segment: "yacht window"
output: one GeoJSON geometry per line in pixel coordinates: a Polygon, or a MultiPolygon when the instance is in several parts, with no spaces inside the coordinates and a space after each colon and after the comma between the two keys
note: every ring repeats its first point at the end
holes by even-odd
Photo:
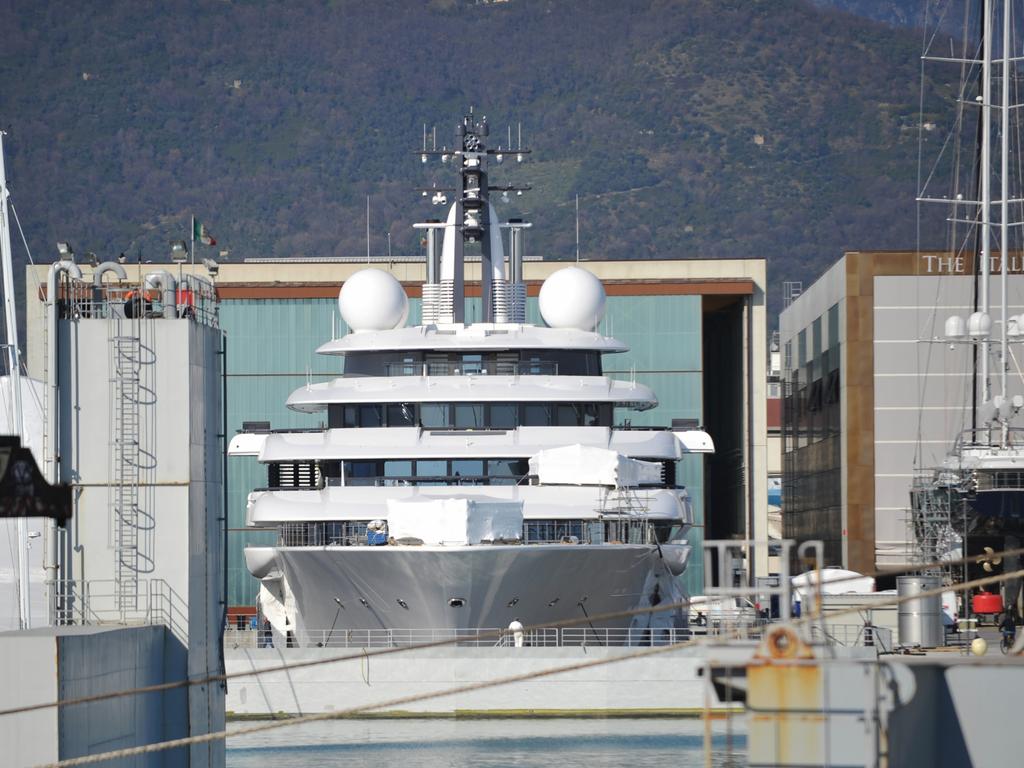
{"type": "Polygon", "coordinates": [[[443,353],[427,353],[425,359],[427,374],[431,376],[448,375],[453,367],[449,365],[447,356],[443,353]]]}
{"type": "Polygon", "coordinates": [[[530,375],[536,375],[550,373],[550,368],[544,364],[540,355],[533,353],[524,353],[520,369],[520,373],[530,375]]]}
{"type": "Polygon", "coordinates": [[[557,404],[556,408],[557,418],[556,422],[558,426],[578,426],[582,421],[581,407],[571,404],[557,404]]]}
{"type": "Polygon", "coordinates": [[[528,403],[523,406],[524,417],[521,425],[528,426],[550,426],[552,422],[551,415],[551,405],[543,403],[528,403]]]}
{"type": "Polygon", "coordinates": [[[517,374],[519,369],[518,362],[518,355],[514,352],[498,352],[495,357],[494,372],[497,375],[513,375],[517,374]]]}
{"type": "Polygon", "coordinates": [[[600,405],[593,403],[583,404],[582,422],[580,423],[584,426],[600,426],[600,405]]]}
{"type": "Polygon", "coordinates": [[[387,477],[408,477],[412,476],[412,460],[388,460],[384,462],[384,475],[387,477]]]}
{"type": "Polygon", "coordinates": [[[422,427],[428,429],[446,429],[450,427],[449,410],[449,405],[445,403],[425,403],[420,406],[420,417],[422,427]]]}
{"type": "Polygon", "coordinates": [[[391,376],[403,375],[403,376],[420,374],[421,370],[421,365],[411,353],[403,356],[400,360],[389,364],[387,372],[391,376]]]}
{"type": "Polygon", "coordinates": [[[343,422],[342,426],[346,428],[354,428],[359,426],[359,406],[355,405],[345,405],[343,408],[343,422]]]}
{"type": "Polygon", "coordinates": [[[390,427],[415,426],[415,408],[414,404],[400,403],[386,405],[387,413],[387,425],[390,427]]]}
{"type": "Polygon", "coordinates": [[[489,405],[490,417],[490,421],[489,426],[493,429],[513,429],[516,427],[517,415],[518,410],[517,405],[510,403],[497,403],[489,405]]]}
{"type": "Polygon", "coordinates": [[[347,485],[373,485],[375,479],[378,475],[378,462],[372,461],[346,461],[344,464],[344,472],[347,485]]]}
{"type": "Polygon", "coordinates": [[[520,474],[520,465],[524,462],[519,459],[503,458],[501,459],[492,459],[488,460],[488,474],[492,476],[506,476],[511,477],[520,474]]]}
{"type": "Polygon", "coordinates": [[[320,470],[326,481],[326,485],[336,486],[341,485],[341,463],[338,461],[326,461],[320,463],[320,470]]]}
{"type": "Polygon", "coordinates": [[[524,537],[527,543],[549,543],[560,542],[569,537],[575,537],[578,541],[583,539],[583,520],[530,520],[524,522],[524,537]]]}
{"type": "Polygon", "coordinates": [[[477,484],[482,480],[484,460],[462,459],[452,460],[452,469],[451,474],[457,484],[477,484]]]}
{"type": "Polygon", "coordinates": [[[351,428],[359,426],[358,419],[358,406],[339,404],[328,404],[328,426],[331,428],[351,428]]]}
{"type": "Polygon", "coordinates": [[[528,461],[523,459],[491,459],[487,461],[489,484],[494,485],[515,485],[528,471],[528,461]]]}
{"type": "Polygon", "coordinates": [[[359,426],[364,428],[369,427],[380,427],[384,425],[383,420],[383,407],[379,404],[363,404],[359,406],[359,426]]]}
{"type": "Polygon", "coordinates": [[[484,370],[483,359],[481,354],[466,354],[462,356],[462,373],[467,375],[476,374],[481,374],[484,370]]]}
{"type": "Polygon", "coordinates": [[[470,403],[458,403],[453,405],[454,413],[454,427],[457,429],[481,429],[485,427],[484,418],[484,406],[478,403],[474,404],[470,403]]]}
{"type": "Polygon", "coordinates": [[[416,476],[422,478],[443,478],[447,476],[448,462],[443,460],[416,460],[416,476]]]}
{"type": "Polygon", "coordinates": [[[420,375],[422,367],[421,363],[422,357],[420,353],[412,352],[390,351],[386,352],[359,352],[346,355],[343,363],[345,376],[381,376],[420,375]]]}
{"type": "Polygon", "coordinates": [[[385,485],[397,485],[404,484],[401,480],[406,480],[413,475],[412,464],[412,460],[388,460],[384,462],[384,469],[385,485]]]}

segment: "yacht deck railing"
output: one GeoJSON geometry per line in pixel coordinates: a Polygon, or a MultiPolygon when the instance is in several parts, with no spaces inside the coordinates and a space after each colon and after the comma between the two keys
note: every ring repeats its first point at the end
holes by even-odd
{"type": "MultiPolygon", "coordinates": [[[[517,646],[516,632],[507,628],[471,628],[319,629],[282,633],[266,628],[261,629],[228,627],[225,632],[225,648],[394,648],[439,643],[460,647],[484,648],[489,647],[509,648],[517,646]]],[[[759,641],[773,622],[759,617],[755,619],[718,620],[685,628],[605,628],[585,626],[539,628],[523,631],[518,643],[524,647],[545,648],[570,647],[626,647],[671,645],[698,639],[740,641],[759,641]]],[[[892,630],[882,627],[858,625],[829,624],[825,627],[812,624],[810,641],[833,646],[854,647],[875,647],[879,653],[891,653],[894,647],[892,630]]]]}
{"type": "Polygon", "coordinates": [[[550,648],[572,646],[635,646],[668,645],[687,641],[700,631],[674,628],[656,629],[603,628],[578,627],[558,628],[553,627],[522,631],[519,640],[513,630],[494,628],[469,629],[461,628],[385,629],[327,629],[290,632],[285,635],[269,629],[226,629],[224,647],[233,648],[394,648],[445,642],[458,647],[514,647],[518,646],[550,648]]]}
{"type": "Polygon", "coordinates": [[[554,361],[426,361],[424,362],[395,362],[385,364],[385,375],[393,377],[402,376],[424,376],[496,375],[501,376],[540,375],[558,375],[558,363],[554,361]]]}
{"type": "MultiPolygon", "coordinates": [[[[659,529],[654,522],[641,519],[573,520],[534,520],[524,520],[521,539],[513,541],[495,541],[499,544],[603,544],[608,543],[653,544],[658,541],[659,529]]],[[[338,547],[371,545],[366,521],[285,522],[278,526],[278,547],[338,547]]],[[[377,538],[371,543],[384,546],[388,539],[377,538]]]]}

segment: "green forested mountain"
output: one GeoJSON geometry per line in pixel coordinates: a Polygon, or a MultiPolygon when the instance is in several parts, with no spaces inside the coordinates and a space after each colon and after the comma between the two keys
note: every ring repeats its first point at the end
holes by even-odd
{"type": "MultiPolygon", "coordinates": [[[[589,259],[766,256],[773,285],[785,279],[811,280],[846,248],[914,247],[920,35],[800,0],[517,0],[503,3],[427,0],[259,2],[255,0],[170,0],[157,4],[120,0],[98,3],[14,0],[0,5],[0,123],[8,130],[8,169],[14,199],[37,258],[50,260],[56,240],[70,240],[78,250],[164,261],[169,239],[187,237],[189,215],[199,217],[235,257],[357,254],[365,251],[365,195],[372,196],[372,248],[383,253],[389,230],[396,255],[419,251],[412,222],[437,212],[412,189],[442,178],[438,165],[421,166],[417,155],[424,123],[438,127],[438,143],[451,142],[452,126],[469,105],[490,118],[493,139],[521,121],[531,161],[494,177],[532,183],[536,189],[507,206],[535,221],[528,249],[554,259],[573,255],[573,195],[580,194],[583,254],[589,259]]],[[[940,143],[952,118],[949,84],[928,81],[926,105],[940,143]]],[[[933,223],[923,229],[926,240],[942,243],[941,227],[933,223]]]]}

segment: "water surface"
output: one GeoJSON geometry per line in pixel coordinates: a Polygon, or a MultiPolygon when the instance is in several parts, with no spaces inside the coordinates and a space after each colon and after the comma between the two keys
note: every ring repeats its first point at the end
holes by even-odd
{"type": "MultiPolygon", "coordinates": [[[[530,768],[602,768],[616,766],[640,766],[686,768],[704,765],[704,723],[698,719],[503,719],[471,720],[438,719],[404,720],[347,720],[291,726],[263,733],[229,738],[227,744],[227,768],[306,768],[399,765],[403,768],[500,768],[507,766],[530,768]]],[[[742,718],[736,717],[731,722],[717,721],[712,724],[712,766],[744,766],[746,741],[742,718]]],[[[237,723],[234,729],[256,723],[237,723]]]]}

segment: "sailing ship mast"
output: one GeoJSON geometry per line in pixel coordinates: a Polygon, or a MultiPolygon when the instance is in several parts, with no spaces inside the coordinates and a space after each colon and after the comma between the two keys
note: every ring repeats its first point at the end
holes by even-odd
{"type": "MultiPolygon", "coordinates": [[[[24,433],[18,335],[13,276],[13,263],[8,205],[9,191],[7,186],[3,142],[4,131],[0,130],[0,269],[3,275],[3,291],[6,331],[6,346],[11,394],[12,424],[16,436],[23,439],[24,433]]],[[[18,596],[20,628],[29,629],[31,625],[29,592],[30,588],[28,560],[26,518],[17,517],[18,596]]]]}

